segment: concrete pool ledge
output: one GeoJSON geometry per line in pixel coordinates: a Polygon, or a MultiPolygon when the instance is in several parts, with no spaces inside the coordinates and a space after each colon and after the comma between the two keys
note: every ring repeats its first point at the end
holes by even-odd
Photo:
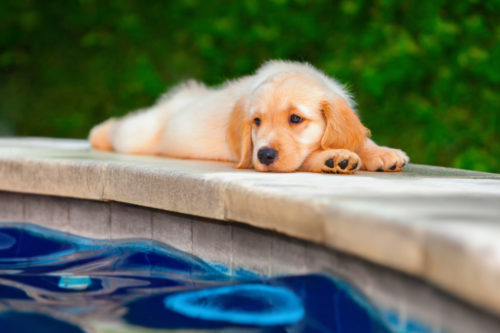
{"type": "MultiPolygon", "coordinates": [[[[195,161],[143,156],[132,156],[92,151],[85,140],[66,140],[31,138],[0,138],[0,191],[6,191],[106,201],[114,201],[228,222],[235,221],[329,247],[426,280],[456,296],[491,312],[500,314],[500,212],[500,175],[410,164],[403,173],[373,173],[361,172],[352,176],[300,173],[282,174],[260,173],[250,170],[236,170],[226,163],[195,161]]],[[[118,228],[116,233],[127,232],[118,228]]],[[[136,226],[139,238],[141,229],[136,226]]]]}

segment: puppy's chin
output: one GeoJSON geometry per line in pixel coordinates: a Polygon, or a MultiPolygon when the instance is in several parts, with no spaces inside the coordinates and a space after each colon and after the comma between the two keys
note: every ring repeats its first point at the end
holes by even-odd
{"type": "Polygon", "coordinates": [[[255,170],[259,172],[271,172],[284,173],[295,172],[298,168],[283,167],[283,166],[271,164],[272,165],[266,165],[262,164],[259,162],[255,162],[254,165],[255,170]]]}

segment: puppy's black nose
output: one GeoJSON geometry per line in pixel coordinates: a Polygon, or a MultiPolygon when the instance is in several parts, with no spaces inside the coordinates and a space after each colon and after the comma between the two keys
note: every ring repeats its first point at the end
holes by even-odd
{"type": "Polygon", "coordinates": [[[275,150],[271,148],[263,148],[258,151],[257,156],[260,162],[265,165],[269,165],[273,163],[277,158],[278,152],[275,150]]]}

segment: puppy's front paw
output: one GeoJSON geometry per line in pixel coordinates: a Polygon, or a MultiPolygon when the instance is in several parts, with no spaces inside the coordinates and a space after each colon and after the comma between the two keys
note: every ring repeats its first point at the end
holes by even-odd
{"type": "Polygon", "coordinates": [[[352,151],[341,149],[336,150],[330,150],[326,155],[327,158],[324,160],[324,164],[321,169],[322,172],[327,173],[346,174],[350,174],[354,173],[359,169],[361,165],[361,161],[358,155],[352,151]]]}
{"type": "Polygon", "coordinates": [[[367,153],[361,155],[363,165],[362,170],[373,171],[397,172],[402,171],[403,167],[408,163],[409,159],[405,152],[401,150],[387,147],[376,146],[371,148],[367,153]]]}

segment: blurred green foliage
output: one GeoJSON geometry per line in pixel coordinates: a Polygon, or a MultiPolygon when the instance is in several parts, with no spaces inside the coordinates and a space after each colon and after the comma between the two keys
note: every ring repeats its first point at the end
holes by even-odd
{"type": "Polygon", "coordinates": [[[376,1],[284,0],[254,1],[250,0],[228,1],[138,1],[127,0],[105,1],[92,0],[68,1],[2,0],[0,7],[0,134],[7,135],[85,137],[92,125],[108,117],[121,115],[131,110],[149,105],[168,87],[183,79],[194,77],[212,84],[250,73],[266,60],[277,58],[307,61],[348,85],[356,97],[363,122],[370,128],[377,143],[405,149],[414,162],[496,172],[500,172],[500,0],[463,0],[415,1],[380,0],[376,1]]]}

